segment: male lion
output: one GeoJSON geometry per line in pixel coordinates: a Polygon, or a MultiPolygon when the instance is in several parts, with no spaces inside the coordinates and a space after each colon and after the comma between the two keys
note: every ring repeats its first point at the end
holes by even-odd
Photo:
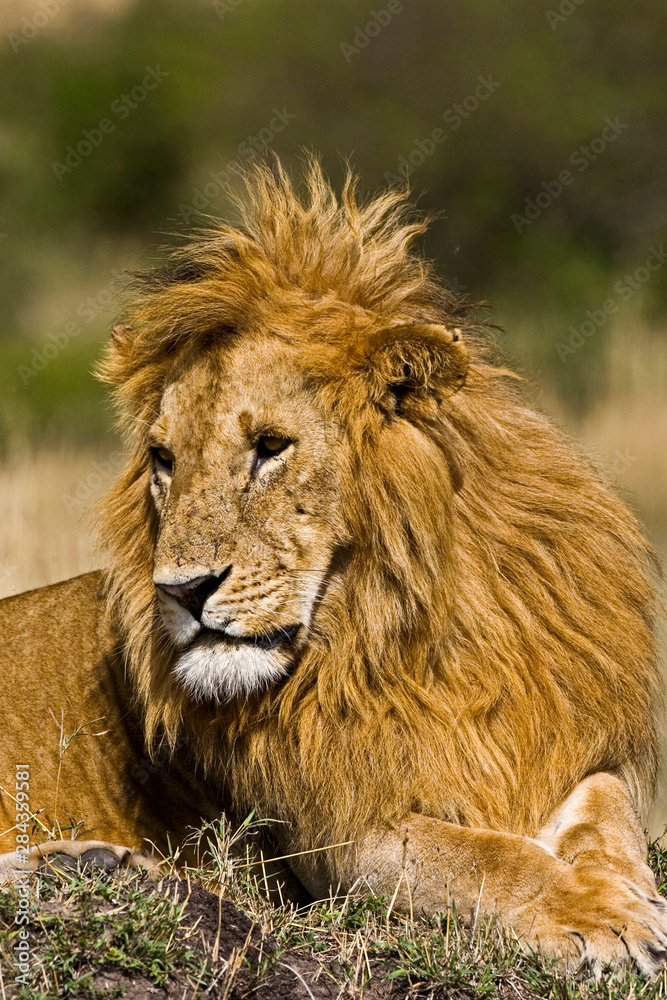
{"type": "MultiPolygon", "coordinates": [[[[410,246],[426,223],[405,217],[405,195],[388,192],[360,208],[349,178],[340,203],[314,163],[301,201],[281,167],[249,171],[241,229],[223,225],[177,254],[170,271],[146,276],[126,323],[116,328],[100,373],[112,385],[131,452],[129,465],[100,508],[109,569],[5,600],[0,607],[5,720],[2,771],[5,852],[13,849],[16,818],[28,815],[13,782],[17,765],[30,765],[30,810],[44,826],[80,824],[81,841],[65,845],[72,856],[96,851],[99,839],[137,849],[181,841],[189,826],[219,815],[272,817],[275,846],[313,897],[349,889],[360,877],[406,912],[434,912],[455,901],[459,914],[498,914],[524,941],[575,966],[626,962],[650,974],[662,967],[667,945],[667,908],[656,892],[638,816],[652,798],[658,752],[655,717],[658,698],[651,552],[633,516],[561,432],[520,400],[507,371],[496,367],[466,304],[441,286],[410,246]]],[[[34,868],[53,844],[33,849],[28,866],[34,868]]]]}

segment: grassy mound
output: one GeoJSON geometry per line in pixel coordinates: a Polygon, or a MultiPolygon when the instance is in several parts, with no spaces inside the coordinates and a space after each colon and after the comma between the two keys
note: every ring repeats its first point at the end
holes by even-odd
{"type": "MultiPolygon", "coordinates": [[[[256,1000],[363,997],[367,1000],[397,1000],[401,998],[538,998],[619,1000],[630,997],[652,1000],[667,993],[667,974],[652,982],[625,970],[606,973],[597,983],[584,976],[566,978],[553,961],[528,953],[495,921],[480,921],[472,928],[463,928],[453,909],[430,920],[412,920],[391,912],[385,900],[362,892],[305,906],[271,905],[263,891],[263,867],[243,844],[243,838],[222,826],[204,831],[213,847],[202,866],[175,873],[176,856],[165,862],[165,878],[158,883],[131,872],[112,876],[97,872],[35,877],[30,899],[28,984],[17,982],[16,948],[19,930],[15,922],[17,896],[12,887],[0,891],[0,996],[25,1000],[74,998],[161,997],[185,1000],[208,997],[235,1000],[252,995],[256,1000]]],[[[667,894],[667,851],[653,843],[649,854],[661,891],[667,894]]]]}

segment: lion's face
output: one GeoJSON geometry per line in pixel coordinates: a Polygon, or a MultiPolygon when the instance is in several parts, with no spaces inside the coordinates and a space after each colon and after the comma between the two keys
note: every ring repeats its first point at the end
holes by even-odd
{"type": "Polygon", "coordinates": [[[159,415],[149,431],[151,491],[160,523],[154,557],[154,579],[162,621],[179,654],[174,673],[193,698],[223,700],[262,689],[285,675],[308,639],[312,618],[334,551],[343,542],[337,484],[341,442],[331,425],[327,430],[291,349],[269,336],[262,342],[207,351],[184,364],[163,393],[159,415]]]}

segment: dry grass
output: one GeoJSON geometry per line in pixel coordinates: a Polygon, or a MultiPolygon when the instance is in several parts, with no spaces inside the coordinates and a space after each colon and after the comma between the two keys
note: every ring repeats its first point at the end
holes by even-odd
{"type": "MultiPolygon", "coordinates": [[[[599,463],[621,490],[626,500],[641,518],[654,545],[663,559],[667,559],[667,412],[667,352],[665,348],[665,331],[651,335],[645,330],[625,323],[616,327],[610,337],[607,367],[608,390],[605,396],[583,420],[577,421],[556,402],[549,401],[548,408],[599,463]]],[[[568,364],[586,363],[575,355],[568,364]]]]}
{"type": "Polygon", "coordinates": [[[110,453],[76,452],[64,446],[56,449],[22,450],[16,447],[0,469],[0,598],[47,584],[96,568],[99,564],[94,555],[91,537],[84,524],[86,512],[120,468],[120,454],[118,449],[110,453]]]}

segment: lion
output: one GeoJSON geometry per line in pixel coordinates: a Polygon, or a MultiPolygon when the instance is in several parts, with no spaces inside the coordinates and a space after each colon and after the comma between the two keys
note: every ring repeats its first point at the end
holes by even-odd
{"type": "Polygon", "coordinates": [[[123,323],[116,326],[99,374],[113,389],[131,457],[97,512],[107,568],[1,602],[4,729],[2,760],[3,873],[34,869],[51,850],[116,862],[183,842],[191,827],[220,816],[270,818],[273,843],[312,898],[365,885],[404,912],[433,914],[454,903],[462,918],[495,915],[528,946],[557,957],[570,969],[626,963],[650,975],[663,968],[667,944],[667,910],[649,869],[640,818],[651,803],[656,781],[660,687],[655,638],[656,561],[633,514],[565,434],[523,401],[518,379],[498,362],[474,304],[444,287],[412,245],[429,223],[410,209],[407,191],[390,190],[361,205],[351,173],[339,198],[314,159],[301,194],[281,165],[249,167],[238,203],[242,221],[198,234],[178,250],[166,268],[140,277],[123,323]],[[62,841],[10,854],[29,817],[43,830],[62,830],[62,841]]]}

